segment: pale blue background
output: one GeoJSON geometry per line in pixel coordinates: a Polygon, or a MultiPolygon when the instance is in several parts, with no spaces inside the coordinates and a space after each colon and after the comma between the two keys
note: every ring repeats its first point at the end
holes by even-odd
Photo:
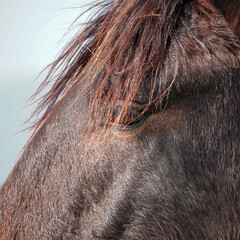
{"type": "MultiPolygon", "coordinates": [[[[27,100],[34,92],[39,84],[43,80],[43,76],[38,78],[38,73],[58,56],[62,48],[69,40],[78,28],[76,26],[67,36],[62,37],[70,25],[83,10],[82,6],[91,1],[89,0],[14,0],[7,0],[9,1],[0,0],[0,96],[0,185],[4,182],[19,152],[31,133],[27,132],[16,134],[25,128],[23,124],[32,111],[32,107],[24,107],[27,100]]],[[[79,20],[86,21],[87,15],[79,20]]]]}

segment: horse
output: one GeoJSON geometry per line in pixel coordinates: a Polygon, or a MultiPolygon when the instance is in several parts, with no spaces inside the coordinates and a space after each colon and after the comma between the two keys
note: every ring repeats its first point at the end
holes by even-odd
{"type": "Polygon", "coordinates": [[[91,9],[95,13],[82,31],[78,33],[48,69],[48,75],[35,94],[34,99],[38,98],[38,104],[33,114],[33,133],[7,179],[0,190],[0,240],[67,239],[83,239],[174,240],[221,240],[240,240],[239,161],[239,111],[240,15],[240,2],[235,0],[105,0],[94,3],[91,9]],[[38,97],[49,83],[52,87],[44,96],[38,97]]]}

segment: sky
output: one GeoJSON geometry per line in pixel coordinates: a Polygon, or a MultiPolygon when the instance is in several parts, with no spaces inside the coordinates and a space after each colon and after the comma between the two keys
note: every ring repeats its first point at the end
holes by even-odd
{"type": "MultiPolygon", "coordinates": [[[[31,134],[27,131],[21,131],[27,126],[23,124],[31,114],[33,107],[25,106],[27,101],[37,88],[45,76],[38,74],[59,55],[62,49],[78,29],[76,27],[71,29],[67,35],[65,34],[71,24],[86,8],[81,8],[91,0],[50,0],[20,0],[7,0],[9,1],[0,0],[0,102],[0,178],[0,185],[3,183],[10,171],[20,151],[31,134]]],[[[85,22],[88,16],[81,17],[78,22],[85,22]]]]}

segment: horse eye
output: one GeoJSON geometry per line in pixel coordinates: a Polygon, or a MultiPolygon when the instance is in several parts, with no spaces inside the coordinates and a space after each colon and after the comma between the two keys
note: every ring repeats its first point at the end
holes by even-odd
{"type": "Polygon", "coordinates": [[[146,121],[147,117],[146,115],[142,114],[140,115],[134,119],[129,122],[125,124],[122,124],[121,128],[122,127],[124,129],[129,130],[134,129],[139,127],[146,121]]]}
{"type": "MultiPolygon", "coordinates": [[[[134,106],[130,106],[127,113],[123,118],[118,121],[113,120],[111,124],[112,126],[116,126],[123,130],[129,130],[137,128],[141,126],[146,120],[149,114],[148,112],[143,112],[143,108],[139,107],[140,106],[136,107],[134,104],[134,106]]],[[[121,105],[118,104],[115,108],[114,113],[114,117],[116,120],[119,115],[121,109],[121,105]]]]}
{"type": "Polygon", "coordinates": [[[110,124],[113,126],[116,126],[121,129],[124,130],[129,130],[134,129],[139,127],[146,121],[147,117],[143,115],[141,116],[140,116],[134,119],[129,119],[128,121],[126,120],[122,122],[116,123],[118,122],[114,122],[110,124]]]}

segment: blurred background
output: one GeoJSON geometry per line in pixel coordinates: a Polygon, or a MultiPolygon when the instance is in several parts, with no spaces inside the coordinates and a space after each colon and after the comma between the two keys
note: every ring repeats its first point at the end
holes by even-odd
{"type": "MultiPolygon", "coordinates": [[[[90,3],[90,0],[50,0],[7,0],[9,1],[0,0],[1,5],[0,12],[0,107],[1,105],[0,128],[0,186],[3,183],[10,171],[12,166],[16,160],[18,154],[30,135],[29,131],[20,132],[27,126],[23,124],[28,118],[34,107],[25,106],[27,101],[37,88],[45,76],[38,76],[39,73],[60,54],[63,47],[79,29],[76,27],[71,29],[69,33],[65,36],[64,35],[74,20],[86,9],[85,5],[90,3]]],[[[77,21],[78,23],[85,22],[88,17],[87,13],[77,21]]]]}

